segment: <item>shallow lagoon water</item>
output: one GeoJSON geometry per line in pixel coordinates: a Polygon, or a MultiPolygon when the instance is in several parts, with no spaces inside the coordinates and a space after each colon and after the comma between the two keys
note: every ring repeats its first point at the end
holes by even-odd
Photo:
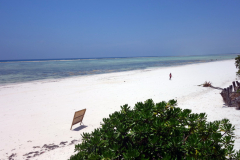
{"type": "Polygon", "coordinates": [[[201,63],[206,62],[226,60],[233,59],[238,55],[234,54],[223,54],[221,55],[215,55],[193,56],[171,57],[142,57],[120,58],[106,58],[84,59],[66,59],[28,60],[20,60],[0,61],[0,85],[12,83],[17,83],[33,81],[37,80],[50,79],[66,78],[66,77],[105,73],[127,71],[133,70],[144,69],[154,67],[166,67],[173,66],[184,65],[192,63],[201,63]]]}

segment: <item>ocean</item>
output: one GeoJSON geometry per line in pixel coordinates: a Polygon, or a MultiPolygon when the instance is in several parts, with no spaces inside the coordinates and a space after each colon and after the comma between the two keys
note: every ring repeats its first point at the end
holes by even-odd
{"type": "Polygon", "coordinates": [[[109,58],[69,59],[51,59],[39,60],[35,59],[29,60],[0,60],[0,85],[4,85],[9,84],[26,82],[39,80],[50,79],[56,79],[77,76],[96,74],[127,71],[143,69],[154,67],[165,67],[200,63],[233,59],[238,55],[236,54],[223,54],[219,55],[212,55],[190,56],[162,57],[147,57],[113,58],[109,58]]]}

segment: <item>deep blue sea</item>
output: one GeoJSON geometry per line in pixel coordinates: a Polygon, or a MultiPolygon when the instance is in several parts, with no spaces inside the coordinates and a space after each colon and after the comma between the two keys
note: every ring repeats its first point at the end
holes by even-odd
{"type": "Polygon", "coordinates": [[[121,58],[105,58],[83,59],[60,59],[32,60],[0,60],[0,85],[25,82],[38,80],[49,79],[54,79],[85,75],[106,73],[115,72],[128,71],[133,70],[144,69],[154,67],[167,67],[172,66],[185,65],[191,63],[201,63],[205,62],[226,60],[233,59],[238,55],[236,54],[223,54],[219,55],[190,56],[170,57],[143,57],[121,58]]]}

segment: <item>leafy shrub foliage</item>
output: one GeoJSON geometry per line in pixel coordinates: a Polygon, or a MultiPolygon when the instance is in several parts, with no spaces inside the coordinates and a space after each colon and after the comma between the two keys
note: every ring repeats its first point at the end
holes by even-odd
{"type": "Polygon", "coordinates": [[[188,109],[183,110],[177,107],[176,108],[177,101],[171,99],[168,103],[164,101],[156,104],[150,99],[143,103],[139,101],[132,110],[128,105],[121,106],[121,111],[110,114],[108,119],[104,117],[102,127],[94,130],[91,134],[87,133],[82,133],[82,143],[75,146],[75,150],[77,153],[70,158],[71,160],[94,159],[100,159],[104,160],[111,159],[147,159],[151,160],[158,159],[165,159],[163,160],[176,159],[212,159],[216,160],[231,159],[240,159],[240,153],[233,150],[234,125],[230,124],[228,119],[224,119],[220,121],[206,122],[206,113],[194,114],[188,109]]]}
{"type": "Polygon", "coordinates": [[[236,73],[237,76],[240,76],[240,55],[238,55],[235,59],[235,65],[238,70],[236,73]]]}

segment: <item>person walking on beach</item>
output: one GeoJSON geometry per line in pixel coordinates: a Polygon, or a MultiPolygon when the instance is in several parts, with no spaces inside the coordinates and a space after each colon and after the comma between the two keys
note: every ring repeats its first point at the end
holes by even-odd
{"type": "Polygon", "coordinates": [[[170,72],[169,76],[170,81],[171,80],[172,74],[170,72]]]}

